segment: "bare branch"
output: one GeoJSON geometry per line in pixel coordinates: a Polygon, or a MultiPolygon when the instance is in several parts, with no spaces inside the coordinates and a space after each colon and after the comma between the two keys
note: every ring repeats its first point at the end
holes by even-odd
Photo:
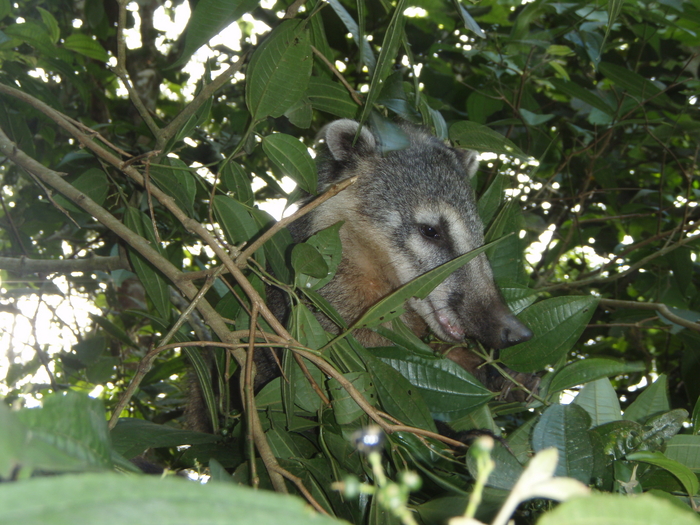
{"type": "Polygon", "coordinates": [[[92,255],[91,257],[83,259],[66,259],[62,260],[50,259],[29,259],[24,257],[18,258],[14,258],[0,257],[0,269],[11,271],[23,275],[35,273],[55,273],[68,274],[74,272],[81,272],[90,273],[96,271],[110,272],[119,269],[132,270],[127,260],[117,256],[112,256],[108,257],[92,255]]]}

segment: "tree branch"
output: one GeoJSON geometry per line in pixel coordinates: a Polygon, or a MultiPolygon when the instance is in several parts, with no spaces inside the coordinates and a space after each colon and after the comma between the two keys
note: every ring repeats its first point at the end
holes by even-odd
{"type": "Polygon", "coordinates": [[[15,258],[0,257],[0,269],[6,270],[23,275],[34,273],[59,273],[66,274],[74,272],[83,272],[88,273],[98,271],[109,272],[120,269],[131,270],[131,266],[126,259],[119,256],[111,256],[107,257],[94,255],[88,258],[78,259],[65,259],[61,260],[49,259],[31,259],[23,257],[15,258]]]}

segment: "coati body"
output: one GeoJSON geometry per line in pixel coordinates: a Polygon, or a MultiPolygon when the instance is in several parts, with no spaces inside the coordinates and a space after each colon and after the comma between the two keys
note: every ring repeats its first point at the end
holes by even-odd
{"type": "MultiPolygon", "coordinates": [[[[327,151],[319,166],[319,192],[349,177],[358,176],[357,182],[322,204],[293,224],[290,228],[296,241],[302,241],[318,231],[341,221],[342,260],[335,276],[320,292],[350,325],[380,299],[416,277],[483,244],[483,229],[469,180],[475,174],[478,164],[475,152],[450,147],[421,129],[404,126],[410,145],[405,149],[381,155],[376,139],[368,129],[363,127],[357,139],[358,123],[350,120],[338,120],[326,126],[324,135],[327,151]]],[[[474,338],[490,348],[501,349],[531,338],[532,334],[509,310],[495,284],[486,255],[481,254],[451,275],[423,300],[410,298],[403,320],[420,337],[430,329],[444,341],[460,342],[467,338],[474,338]]],[[[354,335],[366,346],[386,346],[389,342],[371,330],[360,330],[354,335]]],[[[321,317],[321,321],[329,331],[336,329],[329,320],[321,317]]],[[[464,355],[455,355],[457,361],[464,361],[464,355]]],[[[461,362],[467,368],[474,368],[465,362],[461,362]]]]}

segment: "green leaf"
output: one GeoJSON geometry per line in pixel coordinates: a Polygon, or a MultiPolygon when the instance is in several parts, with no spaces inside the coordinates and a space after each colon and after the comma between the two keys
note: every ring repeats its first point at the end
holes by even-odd
{"type": "Polygon", "coordinates": [[[423,299],[437,286],[452,273],[486,250],[503,241],[506,237],[494,242],[471,251],[429,271],[404,285],[368,309],[352,326],[352,330],[365,327],[374,327],[400,316],[403,312],[403,302],[412,297],[423,299]]]}
{"type": "Polygon", "coordinates": [[[111,430],[110,435],[113,446],[116,451],[128,459],[132,458],[142,453],[148,448],[171,447],[204,443],[211,443],[219,441],[220,437],[215,435],[178,429],[163,425],[156,424],[145,420],[133,418],[120,418],[116,426],[111,430]]]}
{"type": "Polygon", "coordinates": [[[451,360],[444,357],[429,357],[424,355],[413,353],[404,348],[394,347],[373,348],[372,354],[396,370],[412,384],[418,388],[433,417],[438,420],[449,421],[462,417],[483,405],[493,398],[494,394],[487,389],[471,374],[451,360]]]}
{"type": "MultiPolygon", "coordinates": [[[[275,233],[268,241],[264,243],[263,248],[267,261],[278,279],[285,283],[291,283],[292,278],[291,273],[288,267],[287,258],[288,251],[293,242],[290,231],[286,229],[282,229],[275,233]]],[[[257,208],[250,208],[251,214],[258,227],[261,232],[267,230],[273,226],[275,222],[274,218],[264,211],[257,208]]]]}
{"type": "Polygon", "coordinates": [[[82,463],[82,470],[103,470],[111,467],[111,452],[104,406],[101,401],[90,397],[86,394],[73,391],[57,393],[44,397],[42,408],[27,409],[17,412],[17,416],[36,438],[47,443],[82,463]]]}
{"type": "Polygon", "coordinates": [[[531,112],[521,107],[519,110],[521,116],[526,123],[531,126],[538,126],[550,120],[556,116],[552,114],[539,114],[531,112]]]}
{"type": "Polygon", "coordinates": [[[179,128],[175,134],[169,141],[165,151],[171,151],[178,142],[192,135],[195,130],[210,121],[210,115],[213,102],[213,98],[209,98],[198,108],[194,114],[190,116],[184,124],[179,128]]]}
{"type": "Polygon", "coordinates": [[[95,525],[118,525],[126,523],[133,525],[152,525],[156,515],[158,523],[212,525],[230,522],[235,515],[237,525],[259,525],[263,523],[284,523],[288,525],[338,525],[338,521],[315,512],[300,498],[223,483],[198,484],[186,480],[153,476],[126,476],[114,474],[87,474],[85,475],[37,478],[7,485],[0,493],[0,519],[4,523],[15,523],[25,525],[95,525]]]}
{"type": "MultiPolygon", "coordinates": [[[[55,17],[47,10],[37,6],[36,8],[39,12],[43,23],[46,28],[49,38],[53,44],[57,43],[60,37],[60,29],[57,21],[55,17]]],[[[5,17],[4,16],[0,16],[0,20],[5,17]]]]}
{"type": "Polygon", "coordinates": [[[196,182],[185,163],[178,159],[167,158],[163,161],[165,165],[151,165],[149,172],[150,176],[159,188],[164,192],[174,198],[177,205],[191,217],[194,215],[194,201],[197,190],[196,182]]]}
{"type": "Polygon", "coordinates": [[[64,42],[64,46],[65,48],[101,62],[106,62],[109,60],[109,56],[106,51],[98,41],[90,36],[78,33],[76,33],[67,37],[64,42]]]}
{"type": "Polygon", "coordinates": [[[307,96],[314,109],[326,112],[339,117],[352,119],[356,116],[358,108],[357,104],[352,98],[345,87],[337,83],[323,77],[311,77],[308,88],[307,96]]]}
{"type": "Polygon", "coordinates": [[[306,305],[302,303],[294,306],[291,313],[290,317],[292,324],[290,328],[291,334],[303,345],[312,349],[318,349],[324,346],[328,342],[329,338],[325,331],[316,318],[306,305]]]}
{"type": "Polygon", "coordinates": [[[651,464],[663,469],[674,475],[683,485],[689,496],[695,495],[700,487],[700,483],[697,478],[689,468],[676,461],[668,458],[660,452],[641,451],[627,455],[627,459],[631,461],[639,461],[651,464]]]}
{"type": "MultiPolygon", "coordinates": [[[[90,468],[90,461],[94,456],[84,457],[79,454],[84,451],[81,444],[75,444],[72,448],[64,447],[65,441],[58,437],[57,443],[53,443],[53,435],[48,432],[35,432],[23,424],[17,412],[11,412],[4,402],[0,402],[0,478],[9,479],[17,472],[29,474],[34,470],[39,470],[45,472],[81,471],[90,468]]],[[[53,411],[53,416],[60,419],[63,415],[70,425],[70,407],[63,414],[59,406],[59,411],[53,411]]],[[[100,461],[99,456],[94,463],[99,465],[100,461]]],[[[0,511],[0,520],[3,516],[0,511]]],[[[104,411],[102,419],[104,424],[104,411]]]]}
{"type": "Polygon", "coordinates": [[[478,124],[474,122],[460,121],[452,125],[449,131],[450,139],[457,147],[468,149],[472,149],[481,152],[488,152],[506,155],[528,161],[530,157],[519,149],[515,144],[502,135],[483,125],[478,124]]]}
{"type": "Polygon", "coordinates": [[[585,384],[598,379],[608,377],[637,372],[642,372],[646,370],[646,365],[642,362],[627,362],[604,358],[588,358],[588,359],[576,361],[567,365],[556,373],[551,381],[548,392],[552,393],[576,386],[585,384]]]}
{"type": "Polygon", "coordinates": [[[519,315],[519,319],[534,332],[533,339],[501,351],[501,361],[515,371],[529,373],[544,369],[546,366],[556,364],[571,348],[576,342],[585,328],[594,312],[598,302],[598,298],[591,296],[564,296],[549,299],[536,303],[525,310],[519,315]]]}
{"type": "Polygon", "coordinates": [[[181,56],[170,68],[179,68],[187,62],[193,53],[233,22],[237,21],[240,17],[258,5],[257,0],[201,0],[195,4],[194,10],[191,14],[184,33],[185,42],[181,56]]]}
{"type": "Polygon", "coordinates": [[[365,364],[366,369],[369,373],[382,406],[387,412],[404,423],[428,430],[436,431],[434,422],[429,410],[418,389],[414,386],[396,370],[372,355],[372,352],[362,349],[360,355],[365,364]]]}
{"type": "Polygon", "coordinates": [[[0,21],[1,21],[11,13],[11,8],[10,1],[8,0],[0,0],[0,21]]]}
{"type": "Polygon", "coordinates": [[[301,243],[294,246],[291,257],[291,262],[292,266],[297,273],[303,274],[320,279],[325,278],[328,273],[328,266],[322,256],[317,249],[310,245],[305,243],[301,243]]]}
{"type": "Polygon", "coordinates": [[[557,404],[549,407],[545,410],[533,430],[532,439],[533,448],[536,452],[551,447],[556,448],[559,452],[559,461],[555,472],[555,476],[565,476],[574,478],[586,484],[590,482],[593,463],[593,447],[587,431],[590,426],[590,418],[584,409],[574,404],[566,405],[557,404]]]}
{"type": "Polygon", "coordinates": [[[615,108],[610,107],[606,101],[597,95],[589,91],[577,83],[554,78],[548,81],[558,90],[570,96],[578,99],[593,107],[602,111],[608,115],[613,116],[616,114],[615,108]]]}
{"type": "Polygon", "coordinates": [[[328,0],[328,3],[343,23],[359,48],[361,47],[361,51],[362,59],[370,72],[374,71],[376,64],[376,60],[369,42],[364,38],[360,38],[360,34],[359,27],[357,23],[343,6],[339,0],[328,0]]]}
{"type": "Polygon", "coordinates": [[[249,209],[238,201],[226,196],[216,195],[213,200],[214,211],[217,219],[220,222],[229,242],[235,245],[248,241],[253,237],[258,234],[259,229],[251,215],[249,209]]]}
{"type": "Polygon", "coordinates": [[[246,85],[246,103],[255,123],[269,116],[280,117],[306,92],[313,63],[309,35],[305,22],[297,20],[286,20],[273,30],[260,45],[253,55],[249,64],[246,85]]]}
{"type": "Polygon", "coordinates": [[[538,525],[589,525],[593,523],[597,525],[620,525],[622,516],[626,525],[698,525],[697,517],[691,512],[681,509],[669,502],[647,494],[634,497],[598,493],[588,497],[574,498],[557,506],[554,510],[546,513],[537,521],[538,525]]]}
{"type": "Polygon", "coordinates": [[[295,284],[306,291],[320,289],[334,277],[337,269],[342,257],[342,246],[340,238],[339,231],[343,224],[342,221],[333,225],[318,232],[307,239],[305,243],[315,248],[321,255],[327,266],[327,273],[324,278],[318,279],[305,274],[297,275],[295,284]]]}
{"type": "Polygon", "coordinates": [[[251,187],[251,178],[245,171],[242,166],[234,162],[226,162],[221,171],[221,179],[227,190],[234,193],[235,199],[246,206],[251,207],[254,205],[254,194],[251,187]]]}
{"type": "Polygon", "coordinates": [[[671,438],[667,444],[664,452],[667,458],[677,461],[696,473],[700,473],[700,435],[694,435],[680,434],[671,438]]]}
{"type": "Polygon", "coordinates": [[[575,398],[574,403],[580,406],[586,410],[591,418],[593,427],[621,419],[621,408],[617,394],[612,385],[607,377],[606,377],[587,383],[575,398]]]}
{"type": "Polygon", "coordinates": [[[295,181],[306,192],[312,194],[316,194],[317,182],[317,174],[316,167],[305,145],[296,138],[282,133],[275,133],[264,138],[262,144],[264,152],[277,167],[295,181]]]}
{"type": "Polygon", "coordinates": [[[504,190],[508,181],[508,177],[504,174],[498,174],[494,179],[488,188],[479,199],[478,204],[478,210],[480,218],[485,225],[488,225],[496,214],[500,206],[503,199],[504,190]]]}
{"type": "MultiPolygon", "coordinates": [[[[340,384],[337,380],[332,378],[328,380],[328,386],[331,396],[331,401],[335,418],[338,424],[343,425],[350,424],[366,413],[361,408],[340,384]]],[[[376,392],[370,376],[367,372],[351,372],[343,375],[363,396],[371,405],[375,405],[377,401],[376,392]]]]}
{"type": "MultiPolygon", "coordinates": [[[[496,442],[491,454],[491,458],[494,462],[494,470],[489,476],[486,482],[487,486],[499,489],[508,490],[512,489],[523,471],[523,467],[512,453],[506,449],[501,442],[496,442]]],[[[467,455],[467,465],[472,476],[476,476],[477,471],[476,462],[472,454],[467,455]]]]}
{"type": "MultiPolygon", "coordinates": [[[[373,71],[372,78],[360,119],[361,124],[366,122],[383,87],[384,82],[390,74],[394,66],[399,47],[404,35],[405,17],[403,13],[405,6],[405,0],[397,0],[393,14],[386,31],[382,44],[380,54],[377,60],[377,64],[373,71]]],[[[358,136],[360,131],[358,127],[358,136]]]]}
{"type": "Polygon", "coordinates": [[[625,90],[641,102],[651,101],[657,103],[672,105],[671,101],[665,93],[652,82],[641,75],[627,68],[613,64],[603,62],[599,64],[599,71],[618,86],[625,90]]]}
{"type": "Polygon", "coordinates": [[[667,379],[665,375],[661,374],[654,383],[646,387],[646,388],[625,411],[623,417],[626,420],[630,420],[639,422],[643,422],[653,415],[670,410],[670,406],[667,391],[667,379]]]}
{"type": "MultiPolygon", "coordinates": [[[[170,305],[168,284],[158,271],[139,253],[130,249],[129,254],[130,261],[148,296],[155,306],[162,319],[167,321],[170,317],[170,305]]],[[[127,206],[124,215],[124,225],[150,242],[152,247],[158,251],[161,255],[165,255],[162,249],[156,241],[151,222],[145,215],[131,206],[127,206]]]]}
{"type": "MultiPolygon", "coordinates": [[[[74,180],[71,185],[93,200],[98,205],[103,205],[107,197],[109,190],[109,181],[102,170],[95,168],[89,168],[74,180]]],[[[84,211],[76,205],[59,194],[55,200],[68,211],[85,213],[84,211]]]]}
{"type": "Polygon", "coordinates": [[[619,15],[626,0],[608,0],[607,4],[608,16],[608,21],[604,38],[604,42],[607,41],[611,30],[619,15]]]}
{"type": "Polygon", "coordinates": [[[460,0],[452,0],[459,13],[465,26],[465,28],[473,32],[477,36],[481,38],[486,38],[486,35],[469,13],[461,4],[460,0]]]}

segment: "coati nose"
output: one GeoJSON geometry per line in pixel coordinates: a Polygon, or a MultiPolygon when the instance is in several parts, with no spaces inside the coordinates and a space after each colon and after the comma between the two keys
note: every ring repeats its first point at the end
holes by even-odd
{"type": "Polygon", "coordinates": [[[514,317],[508,319],[506,324],[502,327],[500,337],[503,348],[511,346],[530,340],[533,336],[532,331],[514,317]]]}

